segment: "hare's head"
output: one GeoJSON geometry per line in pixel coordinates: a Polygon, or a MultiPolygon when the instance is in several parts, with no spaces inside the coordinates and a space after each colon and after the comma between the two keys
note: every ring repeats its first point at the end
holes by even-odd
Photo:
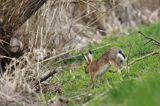
{"type": "Polygon", "coordinates": [[[123,51],[122,50],[118,50],[117,56],[117,60],[118,59],[120,63],[122,63],[127,60],[127,58],[123,51]]]}
{"type": "Polygon", "coordinates": [[[90,50],[89,53],[86,55],[83,54],[84,59],[85,59],[87,64],[86,64],[85,68],[85,72],[88,73],[89,71],[90,64],[93,62],[93,58],[92,53],[90,50]]]}
{"type": "Polygon", "coordinates": [[[112,48],[110,49],[109,50],[109,55],[108,53],[109,60],[111,64],[111,65],[118,66],[120,68],[124,68],[123,62],[127,60],[127,58],[124,53],[120,48],[112,48]]]}

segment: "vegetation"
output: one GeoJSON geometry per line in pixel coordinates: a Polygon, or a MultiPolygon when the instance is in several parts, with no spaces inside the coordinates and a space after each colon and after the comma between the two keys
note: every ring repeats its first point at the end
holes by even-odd
{"type": "Polygon", "coordinates": [[[1,0],[0,3],[0,106],[61,106],[68,103],[72,106],[83,105],[87,105],[91,106],[98,105],[158,105],[159,94],[158,91],[159,74],[160,46],[159,38],[160,30],[159,31],[160,23],[148,24],[158,21],[160,17],[159,0],[145,1],[147,0],[138,0],[134,2],[130,0],[121,1],[119,0],[111,0],[107,1],[101,0],[79,0],[81,1],[73,0],[1,0]],[[89,84],[89,75],[84,72],[86,64],[82,55],[82,53],[87,53],[89,49],[92,51],[95,59],[99,58],[106,50],[112,46],[116,46],[120,47],[124,50],[128,57],[127,65],[129,66],[128,70],[123,70],[122,74],[114,73],[115,69],[111,66],[110,70],[96,80],[96,85],[93,89],[89,84]],[[158,41],[158,43],[152,42],[144,36],[137,34],[139,30],[150,37],[152,37],[158,41]],[[135,29],[123,30],[135,26],[145,24],[145,25],[135,29]],[[95,42],[100,42],[102,39],[101,43],[92,43],[95,42]],[[107,35],[107,38],[101,39],[107,35]],[[85,47],[90,43],[89,47],[85,47]]]}
{"type": "MultiPolygon", "coordinates": [[[[113,106],[151,106],[160,106],[159,98],[160,100],[160,95],[159,91],[160,87],[159,83],[160,79],[159,75],[160,75],[159,68],[160,70],[160,54],[155,55],[151,56],[144,59],[135,63],[135,64],[131,65],[129,69],[129,74],[124,70],[120,76],[118,73],[107,72],[96,80],[96,85],[94,89],[89,86],[89,75],[84,72],[84,67],[86,63],[82,57],[72,59],[71,62],[69,62],[71,60],[67,60],[70,64],[72,61],[73,63],[77,62],[81,62],[80,66],[71,69],[70,67],[66,68],[50,81],[53,84],[58,82],[62,84],[62,94],[66,97],[70,99],[70,105],[75,105],[81,104],[89,106],[102,106],[106,105],[113,106]]],[[[121,47],[125,52],[125,53],[129,55],[129,62],[135,59],[151,52],[159,49],[157,46],[151,43],[146,44],[147,40],[144,37],[137,33],[139,29],[148,36],[156,39],[160,41],[160,23],[154,23],[156,24],[146,25],[136,29],[129,29],[129,35],[125,36],[110,37],[104,38],[100,44],[92,44],[86,49],[85,47],[84,51],[87,51],[88,49],[93,50],[94,59],[95,59],[102,55],[109,47],[116,46],[121,47]],[[95,49],[102,46],[104,48],[95,49]]],[[[49,92],[45,95],[47,100],[55,96],[55,92],[49,92]]],[[[74,53],[71,55],[76,55],[79,53],[74,53]]],[[[109,70],[113,70],[112,68],[109,70]]]]}

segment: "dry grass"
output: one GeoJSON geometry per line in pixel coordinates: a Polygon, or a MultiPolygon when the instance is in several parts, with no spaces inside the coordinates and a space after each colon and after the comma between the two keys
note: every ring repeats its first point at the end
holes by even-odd
{"type": "Polygon", "coordinates": [[[33,86],[33,82],[41,76],[42,76],[42,72],[43,74],[46,70],[43,69],[40,64],[35,65],[31,65],[33,64],[32,62],[34,61],[30,61],[27,56],[24,55],[23,57],[20,57],[20,59],[12,59],[11,63],[7,66],[7,69],[3,74],[0,79],[0,103],[4,105],[4,106],[8,105],[12,105],[14,106],[15,104],[18,105],[35,105],[35,103],[38,103],[38,96],[32,87],[33,86]]]}

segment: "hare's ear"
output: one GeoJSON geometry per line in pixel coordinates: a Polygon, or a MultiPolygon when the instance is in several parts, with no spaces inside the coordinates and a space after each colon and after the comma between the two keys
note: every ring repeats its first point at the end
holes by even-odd
{"type": "Polygon", "coordinates": [[[87,58],[88,56],[88,61],[91,62],[93,61],[93,58],[92,53],[93,52],[89,51],[88,55],[87,58]]]}
{"type": "Polygon", "coordinates": [[[126,61],[127,59],[127,58],[123,52],[122,50],[119,50],[117,54],[117,55],[121,60],[126,61]]]}
{"type": "Polygon", "coordinates": [[[86,55],[82,54],[87,63],[89,63],[89,61],[86,55]]]}

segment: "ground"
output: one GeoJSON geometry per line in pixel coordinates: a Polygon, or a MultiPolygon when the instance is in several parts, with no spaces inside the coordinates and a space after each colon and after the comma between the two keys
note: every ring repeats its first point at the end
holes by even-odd
{"type": "MultiPolygon", "coordinates": [[[[62,94],[70,100],[69,106],[75,106],[83,104],[89,106],[128,106],[160,106],[160,91],[159,93],[160,85],[160,53],[153,56],[148,57],[130,66],[129,73],[124,70],[121,75],[117,73],[106,72],[105,74],[97,79],[95,88],[91,88],[89,85],[89,75],[85,73],[84,68],[86,63],[79,51],[75,51],[72,55],[80,55],[79,57],[72,59],[66,61],[58,64],[62,65],[69,66],[64,68],[62,72],[61,72],[55,77],[50,80],[50,83],[54,84],[58,82],[62,84],[62,94]],[[75,68],[71,68],[67,63],[80,63],[80,65],[75,68]]],[[[155,39],[160,41],[160,24],[158,21],[157,23],[144,25],[142,26],[130,29],[127,31],[127,35],[122,36],[110,37],[104,38],[100,44],[92,44],[83,50],[85,53],[89,49],[93,51],[94,59],[96,59],[102,55],[109,47],[116,46],[121,47],[128,56],[129,54],[129,62],[144,55],[160,48],[152,43],[146,44],[147,40],[142,36],[138,32],[139,30],[151,37],[155,39]]],[[[55,92],[51,91],[45,94],[47,100],[55,96],[55,92]]],[[[113,70],[112,68],[109,70],[113,70]]]]}

